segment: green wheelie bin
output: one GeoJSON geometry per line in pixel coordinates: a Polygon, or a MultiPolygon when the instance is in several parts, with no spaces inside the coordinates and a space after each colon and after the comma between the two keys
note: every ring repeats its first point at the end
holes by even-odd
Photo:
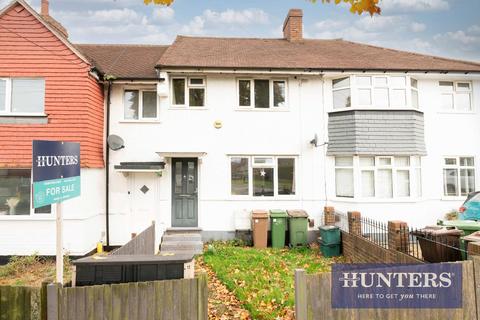
{"type": "Polygon", "coordinates": [[[289,233],[290,239],[289,244],[291,247],[306,246],[308,237],[307,238],[308,226],[308,214],[303,210],[287,210],[289,218],[289,233]]]}
{"type": "Polygon", "coordinates": [[[272,248],[285,248],[285,239],[287,219],[288,216],[285,210],[270,210],[271,232],[271,238],[272,248]]]}

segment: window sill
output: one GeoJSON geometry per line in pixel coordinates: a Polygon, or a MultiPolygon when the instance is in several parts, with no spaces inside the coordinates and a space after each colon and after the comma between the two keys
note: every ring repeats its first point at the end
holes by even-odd
{"type": "Polygon", "coordinates": [[[56,216],[55,215],[50,213],[51,214],[40,214],[20,215],[0,215],[0,221],[54,221],[56,216]]]}
{"type": "Polygon", "coordinates": [[[355,203],[412,203],[423,202],[425,198],[381,198],[383,199],[375,198],[351,198],[335,197],[331,200],[334,201],[338,202],[355,203]]]}
{"type": "Polygon", "coordinates": [[[367,107],[363,107],[357,106],[359,107],[342,108],[336,109],[332,109],[326,112],[331,113],[350,111],[354,111],[352,110],[359,111],[416,111],[420,113],[423,113],[420,108],[404,107],[390,107],[383,108],[367,107]]]}
{"type": "Polygon", "coordinates": [[[162,122],[159,120],[120,120],[119,123],[124,123],[141,124],[157,124],[162,122]]]}
{"type": "Polygon", "coordinates": [[[465,201],[467,197],[468,196],[442,196],[440,200],[443,201],[465,201]]]}
{"type": "Polygon", "coordinates": [[[279,107],[261,108],[243,107],[236,107],[235,106],[234,111],[261,112],[288,112],[291,110],[287,107],[279,107]]]}
{"type": "Polygon", "coordinates": [[[244,196],[231,196],[230,199],[232,201],[298,201],[300,200],[299,196],[295,195],[291,195],[293,196],[271,196],[273,197],[266,196],[262,197],[244,196]]]}
{"type": "Polygon", "coordinates": [[[470,114],[475,114],[476,112],[472,110],[470,111],[463,111],[451,110],[453,111],[445,110],[441,110],[436,112],[439,114],[470,114]]]}
{"type": "Polygon", "coordinates": [[[204,111],[205,110],[209,110],[209,108],[207,107],[198,107],[180,106],[172,106],[167,109],[169,110],[200,110],[204,111]]]}
{"type": "Polygon", "coordinates": [[[48,124],[48,115],[42,114],[41,115],[37,114],[0,114],[0,124],[48,124]]]}

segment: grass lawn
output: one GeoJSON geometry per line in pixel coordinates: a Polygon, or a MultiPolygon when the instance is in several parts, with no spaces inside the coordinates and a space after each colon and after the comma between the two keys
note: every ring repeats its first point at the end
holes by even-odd
{"type": "MultiPolygon", "coordinates": [[[[42,282],[46,280],[54,281],[56,273],[55,268],[55,259],[47,259],[34,255],[29,256],[17,257],[11,258],[8,264],[0,266],[0,285],[21,286],[27,286],[40,287],[42,282]]],[[[64,281],[65,283],[71,280],[71,263],[68,257],[64,257],[64,281]]]]}
{"type": "Polygon", "coordinates": [[[236,246],[236,242],[215,242],[209,245],[203,256],[204,262],[213,269],[217,276],[238,298],[255,319],[292,319],[294,307],[294,269],[303,268],[309,273],[330,272],[330,264],[337,262],[341,262],[342,258],[327,259],[321,256],[318,249],[303,248],[299,249],[255,249],[250,247],[236,246]]]}

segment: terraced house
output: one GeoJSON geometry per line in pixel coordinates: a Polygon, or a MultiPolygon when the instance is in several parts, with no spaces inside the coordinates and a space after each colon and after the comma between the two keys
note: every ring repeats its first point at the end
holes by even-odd
{"type": "MultiPolygon", "coordinates": [[[[171,46],[93,44],[76,46],[103,79],[104,91],[107,135],[121,136],[124,148],[108,151],[108,200],[100,191],[98,202],[108,201],[109,241],[112,245],[122,244],[155,220],[159,238],[167,229],[192,228],[201,230],[204,240],[235,237],[236,231],[250,229],[250,213],[252,209],[305,209],[318,226],[324,205],[331,205],[342,211],[356,210],[378,220],[402,219],[415,226],[433,224],[448,211],[458,208],[467,194],[475,189],[479,179],[480,145],[471,142],[480,139],[480,64],[388,49],[341,40],[304,39],[302,29],[302,11],[294,9],[288,13],[283,27],[284,37],[280,39],[192,37],[178,36],[171,46]]],[[[106,225],[92,221],[92,229],[85,236],[97,241],[105,235],[106,225]]],[[[1,126],[0,133],[15,132],[17,128],[1,126]]],[[[0,153],[2,165],[12,163],[0,153]]],[[[77,205],[90,213],[83,202],[77,205]]]]}

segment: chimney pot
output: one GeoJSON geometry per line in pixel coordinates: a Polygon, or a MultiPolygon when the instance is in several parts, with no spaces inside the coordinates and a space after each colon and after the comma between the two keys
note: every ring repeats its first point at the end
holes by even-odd
{"type": "Polygon", "coordinates": [[[41,15],[44,16],[49,16],[49,0],[41,0],[41,15]]]}
{"type": "Polygon", "coordinates": [[[303,41],[303,11],[300,9],[290,9],[286,18],[284,22],[283,29],[284,38],[289,41],[293,42],[298,41],[303,41]]]}

